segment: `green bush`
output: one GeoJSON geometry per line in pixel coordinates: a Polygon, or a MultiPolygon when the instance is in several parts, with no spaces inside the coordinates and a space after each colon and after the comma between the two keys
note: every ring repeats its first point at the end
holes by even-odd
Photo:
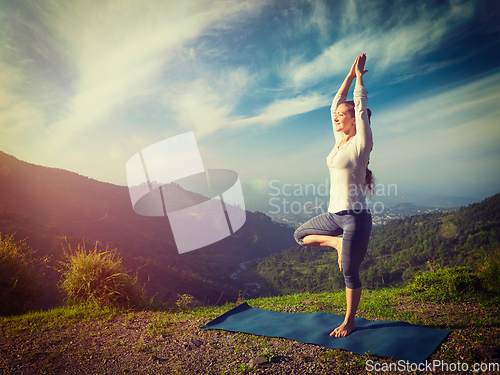
{"type": "Polygon", "coordinates": [[[79,245],[74,252],[68,244],[69,251],[64,250],[64,259],[61,263],[62,267],[61,272],[60,288],[66,293],[69,302],[84,303],[89,303],[101,306],[123,307],[127,308],[141,306],[144,302],[144,293],[137,283],[137,279],[129,276],[122,265],[122,259],[116,254],[116,250],[100,252],[96,248],[91,251],[87,251],[84,246],[79,245]]]}
{"type": "Polygon", "coordinates": [[[189,310],[189,305],[193,302],[194,298],[192,295],[184,294],[182,295],[178,294],[178,299],[175,303],[178,310],[181,311],[185,312],[185,311],[189,310]]]}
{"type": "Polygon", "coordinates": [[[500,291],[500,249],[497,249],[496,252],[492,252],[487,255],[483,263],[479,268],[479,276],[482,282],[485,289],[489,291],[499,293],[500,291]]]}
{"type": "Polygon", "coordinates": [[[408,290],[414,293],[417,299],[441,303],[442,302],[457,302],[475,297],[482,292],[481,281],[479,277],[471,267],[454,267],[452,268],[440,269],[433,271],[421,272],[417,273],[414,277],[413,283],[408,286],[408,290]]]}
{"type": "Polygon", "coordinates": [[[2,237],[0,232],[0,315],[7,315],[20,314],[35,307],[41,290],[41,282],[42,272],[39,270],[44,260],[33,257],[35,252],[28,247],[24,241],[14,241],[13,235],[2,237]]]}

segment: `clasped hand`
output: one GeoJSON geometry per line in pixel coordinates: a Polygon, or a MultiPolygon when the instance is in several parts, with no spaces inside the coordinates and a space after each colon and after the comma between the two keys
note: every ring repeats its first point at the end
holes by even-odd
{"type": "Polygon", "coordinates": [[[362,76],[369,71],[364,69],[366,61],[366,55],[367,54],[363,53],[358,56],[357,57],[354,63],[351,68],[349,75],[350,77],[354,78],[362,76]]]}

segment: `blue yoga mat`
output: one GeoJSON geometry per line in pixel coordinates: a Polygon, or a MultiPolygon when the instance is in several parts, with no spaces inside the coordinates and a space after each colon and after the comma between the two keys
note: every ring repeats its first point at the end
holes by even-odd
{"type": "Polygon", "coordinates": [[[382,356],[417,364],[422,363],[432,354],[448,334],[449,330],[437,330],[410,324],[405,322],[389,321],[371,321],[361,318],[355,318],[356,330],[346,337],[338,338],[329,336],[330,332],[342,323],[345,317],[321,312],[311,313],[283,313],[250,307],[247,303],[243,303],[203,326],[202,329],[219,329],[229,331],[246,333],[263,336],[285,338],[305,343],[318,345],[332,349],[342,349],[363,355],[368,352],[372,355],[382,356]]]}

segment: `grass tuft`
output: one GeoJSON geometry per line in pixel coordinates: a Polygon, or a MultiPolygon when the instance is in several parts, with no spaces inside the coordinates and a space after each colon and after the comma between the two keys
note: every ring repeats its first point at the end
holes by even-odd
{"type": "Polygon", "coordinates": [[[497,249],[496,252],[492,252],[488,254],[485,258],[483,262],[479,267],[478,275],[482,281],[484,288],[489,291],[499,293],[500,291],[500,249],[497,249]]]}
{"type": "Polygon", "coordinates": [[[437,303],[452,302],[458,302],[473,299],[480,295],[484,294],[481,279],[471,267],[456,267],[424,272],[420,272],[415,275],[413,282],[407,288],[409,292],[413,293],[416,299],[422,301],[428,301],[437,303]]]}
{"type": "Polygon", "coordinates": [[[45,260],[34,256],[35,252],[28,247],[24,241],[15,241],[12,235],[2,237],[0,232],[0,315],[8,315],[21,314],[35,307],[40,294],[42,273],[40,269],[45,260]]]}
{"type": "Polygon", "coordinates": [[[144,305],[144,291],[138,286],[136,278],[130,277],[122,265],[122,259],[117,255],[116,250],[100,252],[96,249],[87,252],[85,245],[79,245],[75,251],[68,244],[68,250],[64,249],[64,259],[62,263],[60,287],[67,295],[68,301],[74,303],[90,303],[99,306],[108,306],[124,308],[137,307],[144,305]]]}

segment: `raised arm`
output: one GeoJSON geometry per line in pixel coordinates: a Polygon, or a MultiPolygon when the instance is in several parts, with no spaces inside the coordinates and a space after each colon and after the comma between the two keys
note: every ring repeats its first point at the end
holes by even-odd
{"type": "Polygon", "coordinates": [[[337,132],[335,126],[334,119],[337,108],[341,103],[345,103],[347,98],[348,93],[351,85],[353,81],[356,77],[356,65],[358,61],[359,57],[358,57],[352,66],[349,72],[344,81],[337,92],[332,102],[331,109],[331,115],[334,135],[337,143],[341,142],[344,136],[343,132],[337,132]]]}
{"type": "Polygon", "coordinates": [[[356,60],[350,73],[352,74],[354,67],[354,75],[356,79],[356,86],[364,86],[363,79],[363,75],[369,71],[364,69],[364,68],[366,61],[366,54],[364,53],[360,55],[359,55],[356,60]]]}
{"type": "Polygon", "coordinates": [[[361,54],[356,60],[355,65],[356,85],[354,91],[355,114],[356,118],[356,136],[358,144],[371,149],[373,145],[373,139],[369,121],[367,105],[367,96],[368,92],[364,86],[363,75],[368,71],[364,69],[366,58],[366,54],[361,54]]]}
{"type": "Polygon", "coordinates": [[[339,89],[337,93],[337,95],[339,95],[347,97],[349,90],[353,80],[357,77],[356,68],[357,67],[360,56],[358,56],[352,66],[348,74],[343,83],[339,89]]]}

